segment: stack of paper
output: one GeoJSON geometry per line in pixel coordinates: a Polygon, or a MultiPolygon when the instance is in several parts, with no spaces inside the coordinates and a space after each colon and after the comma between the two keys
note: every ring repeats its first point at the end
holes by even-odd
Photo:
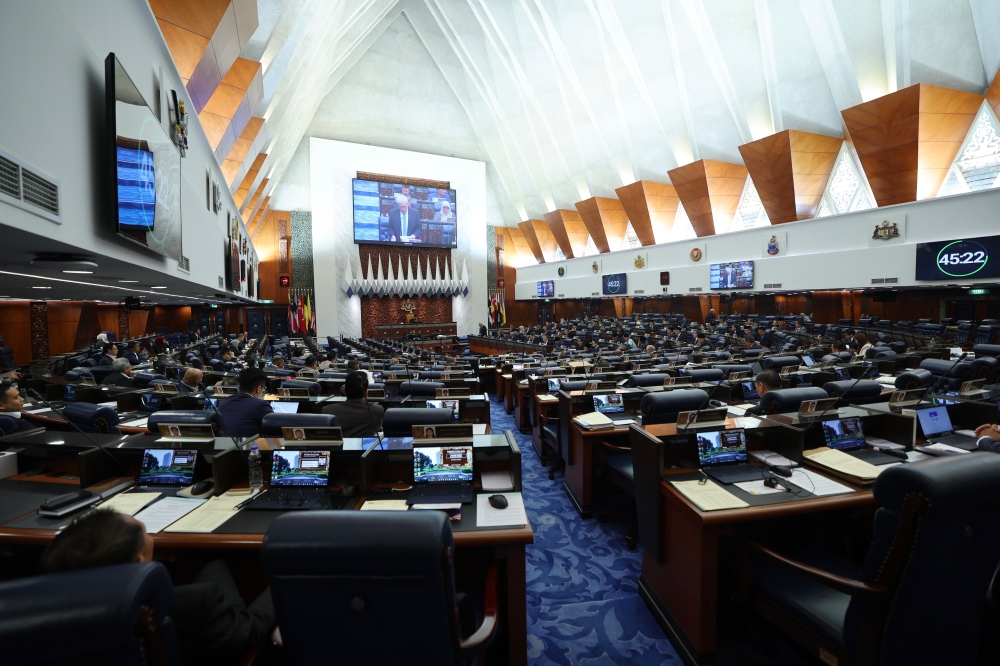
{"type": "Polygon", "coordinates": [[[364,503],[360,510],[365,511],[373,510],[384,511],[406,511],[410,508],[405,499],[399,500],[369,500],[364,503]]]}
{"type": "Polygon", "coordinates": [[[597,411],[579,415],[573,418],[573,421],[582,427],[589,430],[608,428],[614,428],[614,423],[610,418],[603,414],[597,411]]]}
{"type": "Polygon", "coordinates": [[[237,514],[237,507],[247,501],[248,495],[225,496],[212,497],[165,529],[165,532],[210,533],[237,514]]]}
{"type": "Polygon", "coordinates": [[[690,481],[672,481],[671,484],[685,497],[703,511],[709,511],[740,508],[747,508],[749,504],[730,493],[721,486],[710,480],[703,484],[698,480],[690,481]]]}
{"type": "Polygon", "coordinates": [[[111,509],[120,513],[131,516],[150,503],[159,497],[161,493],[155,492],[150,493],[121,493],[102,503],[98,508],[107,509],[111,509]]]}
{"type": "Polygon", "coordinates": [[[876,466],[848,455],[840,450],[823,448],[803,452],[804,461],[818,466],[838,476],[859,484],[871,484],[882,470],[876,466]]]}
{"type": "Polygon", "coordinates": [[[135,515],[135,519],[144,524],[148,534],[155,534],[174,523],[203,504],[206,500],[174,497],[169,497],[157,502],[135,515]]]}

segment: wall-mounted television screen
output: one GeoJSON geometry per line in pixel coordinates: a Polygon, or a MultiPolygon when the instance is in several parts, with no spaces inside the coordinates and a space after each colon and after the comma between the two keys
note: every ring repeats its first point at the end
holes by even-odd
{"type": "Polygon", "coordinates": [[[178,261],[182,258],[181,175],[181,159],[178,149],[112,52],[105,61],[108,164],[108,183],[116,234],[178,261]]]}
{"type": "Polygon", "coordinates": [[[743,261],[741,262],[730,262],[710,265],[710,288],[714,290],[725,289],[752,289],[754,282],[754,261],[743,261]]]}
{"type": "Polygon", "coordinates": [[[353,179],[354,235],[355,243],[372,243],[457,248],[457,209],[456,190],[450,189],[416,186],[407,184],[353,179]]]}
{"type": "Polygon", "coordinates": [[[602,275],[602,293],[605,295],[623,295],[627,294],[627,275],[624,273],[602,275]]]}
{"type": "Polygon", "coordinates": [[[550,297],[554,296],[554,281],[548,280],[550,281],[537,281],[537,297],[550,297]]]}
{"type": "Polygon", "coordinates": [[[916,280],[946,280],[958,278],[990,278],[1000,276],[1000,236],[990,236],[965,239],[958,239],[916,244],[916,280]]]}

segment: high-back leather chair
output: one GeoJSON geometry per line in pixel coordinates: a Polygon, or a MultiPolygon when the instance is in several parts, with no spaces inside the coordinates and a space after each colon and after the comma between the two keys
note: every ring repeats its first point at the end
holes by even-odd
{"type": "Polygon", "coordinates": [[[385,436],[404,437],[412,435],[412,425],[446,425],[454,422],[452,410],[440,408],[408,408],[398,407],[387,410],[384,414],[382,424],[385,436]]]}
{"type": "Polygon", "coordinates": [[[802,364],[801,360],[796,356],[771,356],[761,360],[761,366],[763,370],[773,370],[779,373],[781,368],[788,366],[792,366],[797,367],[802,364]]]}
{"type": "Polygon", "coordinates": [[[165,567],[159,563],[133,563],[17,579],[0,584],[0,643],[4,649],[3,663],[8,666],[22,666],[41,664],[58,664],[66,666],[181,666],[174,622],[169,614],[173,603],[173,586],[165,567]]]}
{"type": "Polygon", "coordinates": [[[216,436],[221,435],[223,430],[222,419],[215,410],[160,410],[150,415],[147,421],[147,427],[152,435],[159,437],[159,424],[211,425],[216,436]]]}
{"type": "Polygon", "coordinates": [[[828,399],[829,395],[822,389],[817,387],[802,387],[798,388],[781,389],[769,391],[763,395],[759,403],[762,414],[768,414],[797,412],[802,402],[806,400],[828,399]]]}
{"type": "Polygon", "coordinates": [[[987,356],[990,357],[1000,357],[1000,344],[977,344],[972,348],[976,358],[987,356]]]}
{"type": "Polygon", "coordinates": [[[419,381],[407,381],[400,384],[398,392],[399,396],[416,396],[429,397],[433,398],[436,394],[436,389],[441,388],[446,388],[447,385],[443,382],[419,381]]]}
{"type": "Polygon", "coordinates": [[[141,372],[134,374],[134,382],[137,388],[147,388],[154,382],[166,382],[167,378],[162,374],[141,372]]]}
{"type": "Polygon", "coordinates": [[[320,396],[322,393],[321,385],[316,381],[302,380],[286,379],[280,383],[280,388],[286,388],[291,389],[295,388],[300,389],[308,389],[310,396],[320,396]]]}
{"type": "Polygon", "coordinates": [[[862,567],[831,553],[804,548],[789,557],[757,542],[745,542],[746,568],[750,578],[750,604],[754,610],[816,656],[826,653],[825,663],[878,664],[980,664],[980,614],[1000,557],[1000,493],[1000,455],[978,452],[963,455],[937,458],[914,465],[898,465],[883,470],[872,488],[878,507],[873,523],[873,539],[862,567]]]}
{"type": "Polygon", "coordinates": [[[630,378],[629,385],[632,387],[644,387],[663,386],[666,380],[671,376],[665,373],[648,373],[650,374],[634,375],[630,378]]]}
{"type": "Polygon", "coordinates": [[[830,397],[840,397],[839,406],[844,406],[858,404],[868,404],[879,400],[882,390],[882,385],[875,380],[841,380],[824,384],[823,389],[830,397]]]}
{"type": "Polygon", "coordinates": [[[683,370],[683,374],[692,378],[692,382],[718,382],[722,380],[724,376],[723,370],[715,368],[693,368],[683,370]]]}
{"type": "Polygon", "coordinates": [[[732,373],[743,372],[751,373],[752,366],[747,364],[722,364],[713,366],[714,368],[722,371],[724,378],[728,379],[732,373]]]}
{"type": "Polygon", "coordinates": [[[640,411],[642,415],[644,424],[669,423],[676,423],[679,412],[692,411],[708,407],[709,399],[708,393],[701,389],[682,389],[648,394],[640,400],[640,411]]]}
{"type": "Polygon", "coordinates": [[[275,437],[279,438],[283,436],[282,428],[289,427],[339,427],[339,419],[333,414],[295,414],[275,412],[264,416],[260,433],[262,437],[275,437]]]}
{"type": "Polygon", "coordinates": [[[83,377],[87,377],[91,379],[95,379],[93,373],[89,371],[89,368],[83,367],[79,367],[68,371],[64,374],[64,381],[70,384],[79,383],[83,377]]]}
{"type": "Polygon", "coordinates": [[[262,564],[269,577],[278,622],[290,664],[301,666],[329,662],[330,644],[316,637],[328,635],[332,627],[347,640],[337,641],[338,660],[345,664],[426,664],[458,666],[489,646],[497,631],[496,565],[488,570],[482,622],[472,635],[463,639],[458,616],[454,572],[454,543],[448,518],[441,512],[330,512],[289,513],[274,520],[265,535],[261,552],[262,564]]]}
{"type": "Polygon", "coordinates": [[[938,359],[923,359],[918,367],[929,370],[935,378],[938,390],[957,391],[963,382],[973,379],[971,362],[962,361],[957,364],[950,360],[938,359]]]}
{"type": "Polygon", "coordinates": [[[110,434],[121,434],[118,427],[119,416],[113,407],[81,402],[74,402],[66,405],[63,410],[64,417],[69,421],[77,425],[83,432],[110,434]]]}
{"type": "Polygon", "coordinates": [[[920,368],[916,368],[903,372],[897,376],[894,382],[895,389],[904,390],[923,388],[929,388],[935,381],[934,377],[928,370],[920,368]]]}

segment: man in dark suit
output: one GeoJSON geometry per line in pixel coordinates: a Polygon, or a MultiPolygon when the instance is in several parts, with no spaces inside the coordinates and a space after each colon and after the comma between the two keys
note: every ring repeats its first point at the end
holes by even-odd
{"type": "MultiPolygon", "coordinates": [[[[23,408],[24,400],[19,391],[14,385],[6,381],[0,383],[0,414],[12,417],[18,421],[18,432],[31,429],[36,427],[21,418],[21,409],[23,408]]],[[[6,435],[13,433],[3,433],[6,435]]]]}
{"type": "Polygon", "coordinates": [[[330,404],[322,409],[323,413],[335,415],[338,419],[344,437],[368,437],[375,436],[381,425],[384,412],[384,408],[376,403],[369,403],[365,400],[368,384],[368,379],[364,372],[357,371],[350,373],[345,381],[345,393],[347,401],[330,404]]]}
{"type": "Polygon", "coordinates": [[[203,389],[201,382],[203,378],[203,372],[196,368],[188,368],[183,376],[178,388],[179,393],[184,394],[195,394],[200,393],[203,389]]]}
{"type": "Polygon", "coordinates": [[[104,353],[97,364],[101,365],[111,365],[118,356],[118,347],[113,343],[108,343],[104,345],[104,353]]]}
{"type": "Polygon", "coordinates": [[[487,334],[487,328],[484,324],[480,323],[479,326],[479,336],[485,337],[487,334]]]}
{"type": "MultiPolygon", "coordinates": [[[[182,663],[199,665],[233,663],[267,636],[275,623],[276,617],[269,587],[249,605],[241,598],[237,585],[226,565],[218,560],[208,564],[196,578],[193,584],[175,586],[170,616],[175,624],[182,663]]],[[[132,517],[109,509],[96,509],[80,516],[58,534],[42,555],[42,565],[46,572],[54,573],[121,564],[153,561],[154,545],[143,524],[132,517]]]]}
{"type": "Polygon", "coordinates": [[[267,377],[262,370],[255,368],[249,368],[239,372],[239,384],[240,392],[236,395],[220,400],[217,404],[217,410],[223,418],[229,436],[240,437],[247,437],[259,435],[262,421],[265,415],[273,412],[270,403],[260,398],[264,393],[267,377]]]}
{"type": "MultiPolygon", "coordinates": [[[[754,379],[756,390],[761,399],[767,392],[781,389],[781,381],[778,373],[772,370],[767,370],[757,374],[754,379]]],[[[760,402],[755,406],[747,408],[745,413],[749,415],[759,415],[763,413],[763,408],[760,402]]]]}
{"type": "Polygon", "coordinates": [[[411,237],[415,240],[419,240],[422,235],[422,228],[419,211],[411,207],[409,199],[404,194],[396,194],[397,207],[389,211],[389,223],[390,241],[396,242],[402,240],[406,237],[411,237]]]}
{"type": "Polygon", "coordinates": [[[134,381],[132,378],[133,374],[132,366],[126,358],[118,358],[111,364],[112,370],[101,382],[102,385],[114,386],[118,388],[124,388],[129,389],[136,388],[134,381]]]}
{"type": "Polygon", "coordinates": [[[199,327],[194,330],[188,333],[188,343],[196,343],[201,336],[201,332],[199,327]]]}
{"type": "Polygon", "coordinates": [[[123,355],[132,365],[139,365],[142,361],[139,356],[141,347],[137,341],[133,341],[128,344],[126,350],[123,355]]]}

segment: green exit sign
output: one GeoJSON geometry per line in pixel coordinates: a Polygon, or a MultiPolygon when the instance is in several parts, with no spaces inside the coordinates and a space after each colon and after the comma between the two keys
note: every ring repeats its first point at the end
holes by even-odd
{"type": "Polygon", "coordinates": [[[970,289],[969,292],[972,295],[986,295],[991,293],[989,289],[978,288],[976,289],[970,289]]]}

